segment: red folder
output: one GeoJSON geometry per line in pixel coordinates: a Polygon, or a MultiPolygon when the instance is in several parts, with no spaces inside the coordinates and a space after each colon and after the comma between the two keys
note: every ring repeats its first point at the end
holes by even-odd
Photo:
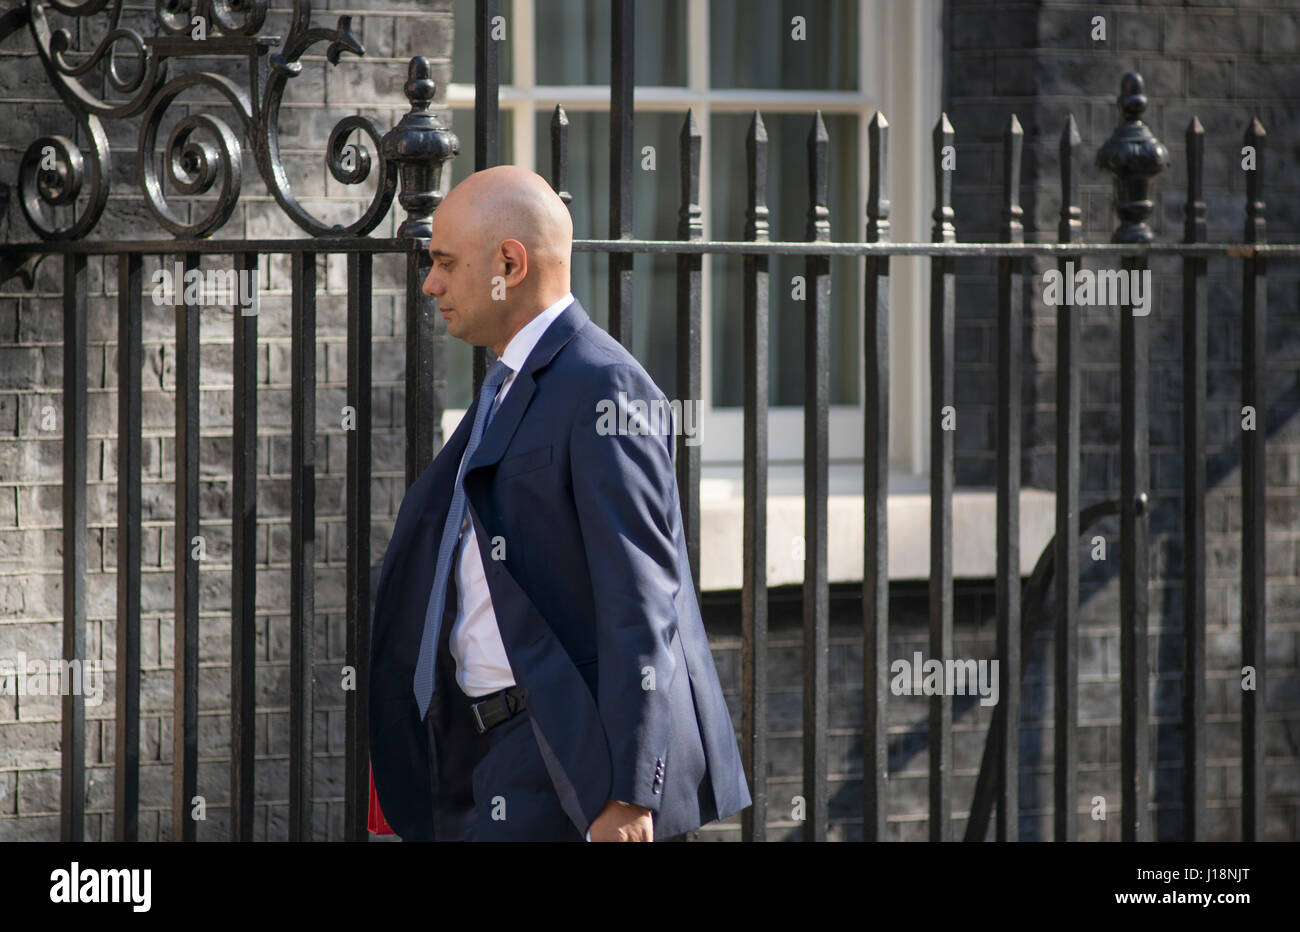
{"type": "Polygon", "coordinates": [[[371,834],[390,835],[395,833],[384,817],[377,796],[373,776],[373,765],[370,769],[369,792],[368,821],[368,829],[371,834]]]}

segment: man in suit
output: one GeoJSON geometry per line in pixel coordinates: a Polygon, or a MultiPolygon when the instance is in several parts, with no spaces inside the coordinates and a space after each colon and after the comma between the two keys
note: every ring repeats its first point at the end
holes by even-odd
{"type": "Polygon", "coordinates": [[[667,410],[667,400],[633,356],[593,322],[570,292],[571,220],[565,205],[539,175],[515,166],[499,166],[475,173],[454,188],[435,211],[429,249],[433,264],[422,290],[437,299],[449,334],[476,346],[490,346],[498,357],[458,428],[403,499],[377,587],[372,636],[370,695],[371,758],[378,801],[395,832],[406,840],[662,840],[739,811],[751,802],[732,727],[695,598],[673,468],[674,433],[643,413],[667,410]]]}

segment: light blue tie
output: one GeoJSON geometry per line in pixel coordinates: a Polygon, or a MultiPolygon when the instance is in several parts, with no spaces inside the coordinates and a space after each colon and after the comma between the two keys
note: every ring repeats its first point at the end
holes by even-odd
{"type": "Polygon", "coordinates": [[[435,686],[435,662],[450,573],[466,511],[466,499],[462,482],[463,470],[476,450],[491,414],[496,392],[512,370],[498,359],[487,371],[480,390],[475,418],[456,478],[450,507],[443,531],[437,560],[434,584],[428,603],[414,679],[414,690],[422,721],[427,714],[435,686]]]}

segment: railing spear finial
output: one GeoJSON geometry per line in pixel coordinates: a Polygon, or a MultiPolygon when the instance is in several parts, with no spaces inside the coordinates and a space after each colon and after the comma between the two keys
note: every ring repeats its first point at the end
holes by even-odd
{"type": "Polygon", "coordinates": [[[561,104],[557,104],[553,112],[550,124],[552,187],[565,205],[571,209],[572,195],[568,188],[568,131],[570,123],[565,110],[561,104]]]}
{"type": "Polygon", "coordinates": [[[767,204],[767,157],[768,135],[760,113],[756,108],[753,114],[746,138],[747,180],[747,205],[744,235],[745,240],[767,241],[770,235],[769,220],[769,210],[767,204]]]}
{"type": "Polygon", "coordinates": [[[1069,114],[1065,121],[1059,143],[1059,157],[1062,195],[1058,229],[1058,238],[1061,243],[1076,241],[1082,231],[1082,211],[1079,205],[1077,152],[1082,142],[1073,114],[1069,114]]]}
{"type": "Polygon", "coordinates": [[[1245,241],[1249,243],[1263,243],[1265,238],[1265,206],[1262,195],[1261,170],[1262,157],[1267,133],[1258,118],[1253,118],[1244,135],[1243,142],[1253,155],[1252,170],[1246,173],[1246,187],[1247,199],[1246,208],[1245,241]]]}
{"type": "Polygon", "coordinates": [[[886,181],[887,177],[887,144],[889,123],[879,109],[873,116],[869,125],[869,157],[870,173],[868,189],[866,237],[868,242],[887,242],[890,237],[890,214],[891,208],[886,181]]]}
{"type": "Polygon", "coordinates": [[[931,241],[937,243],[950,243],[956,241],[955,214],[952,204],[952,183],[951,166],[955,165],[955,131],[945,111],[936,123],[932,135],[932,150],[935,204],[932,214],[933,223],[931,233],[931,241]]]}
{"type": "Polygon", "coordinates": [[[1014,113],[1004,133],[1003,178],[1002,238],[1006,242],[1023,242],[1023,211],[1020,198],[1020,183],[1024,135],[1023,128],[1014,113]]]}

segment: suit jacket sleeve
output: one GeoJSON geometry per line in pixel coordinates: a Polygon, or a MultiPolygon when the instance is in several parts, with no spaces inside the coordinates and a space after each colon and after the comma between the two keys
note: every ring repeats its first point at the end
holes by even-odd
{"type": "Polygon", "coordinates": [[[594,391],[579,408],[571,435],[571,479],[595,603],[597,655],[597,706],[611,751],[612,779],[611,797],[658,811],[662,796],[663,767],[669,736],[669,688],[675,665],[668,647],[677,625],[675,600],[681,584],[675,535],[680,532],[680,512],[671,455],[672,433],[661,426],[658,435],[636,433],[637,419],[629,416],[626,434],[608,433],[609,425],[618,425],[620,392],[631,402],[640,400],[652,406],[666,399],[646,374],[631,366],[617,365],[602,369],[594,391]]]}

